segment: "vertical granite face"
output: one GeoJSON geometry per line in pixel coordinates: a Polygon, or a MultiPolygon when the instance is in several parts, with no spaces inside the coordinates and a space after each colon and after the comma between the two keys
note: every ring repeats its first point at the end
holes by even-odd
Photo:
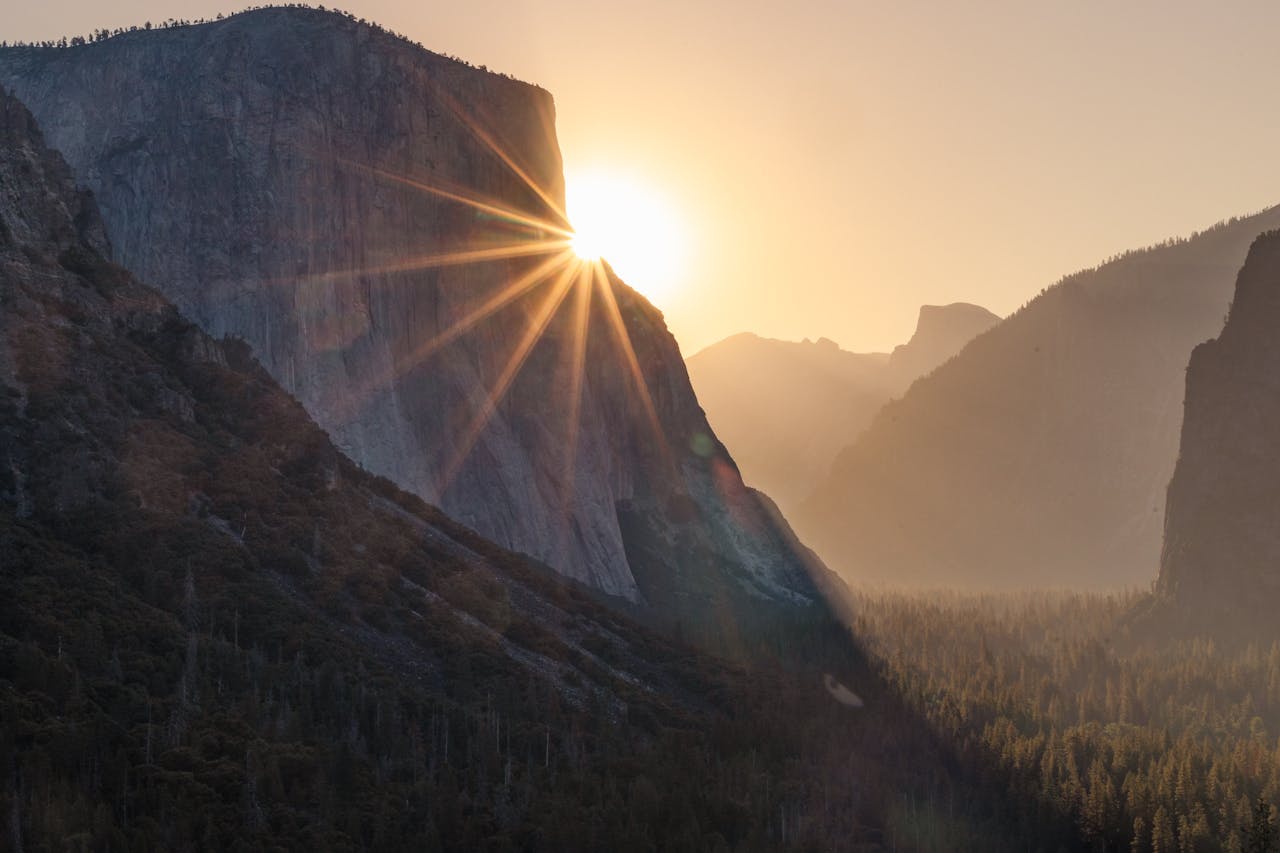
{"type": "Polygon", "coordinates": [[[1169,487],[1158,592],[1182,605],[1218,615],[1226,609],[1247,623],[1261,611],[1272,628],[1280,594],[1280,334],[1280,232],[1271,232],[1256,240],[1239,275],[1229,317],[1220,335],[1194,349],[1186,375],[1186,396],[1180,455],[1169,487]]]}
{"type": "Polygon", "coordinates": [[[334,13],[272,8],[191,27],[134,32],[79,48],[0,50],[0,80],[30,107],[54,145],[98,199],[117,260],[153,283],[209,333],[243,337],[268,369],[357,463],[436,504],[486,536],[613,595],[648,604],[679,588],[681,611],[697,612],[723,591],[797,602],[812,600],[807,555],[763,499],[743,487],[734,465],[707,425],[660,313],[609,273],[585,304],[587,333],[577,426],[571,425],[579,305],[576,288],[566,296],[499,403],[489,399],[556,286],[551,280],[536,285],[501,310],[442,342],[441,336],[545,260],[538,255],[439,265],[440,255],[537,243],[556,235],[497,212],[500,207],[555,224],[564,189],[550,95],[538,88],[456,62],[334,13]],[[613,295],[637,360],[631,364],[603,288],[613,295]],[[449,193],[492,201],[486,210],[458,202],[449,193]],[[473,426],[493,409],[470,449],[473,426]],[[691,544],[705,558],[689,563],[691,544]]]}

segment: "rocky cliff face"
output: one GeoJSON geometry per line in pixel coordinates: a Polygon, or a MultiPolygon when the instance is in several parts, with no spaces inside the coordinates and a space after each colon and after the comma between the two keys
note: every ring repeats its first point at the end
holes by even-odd
{"type": "Polygon", "coordinates": [[[462,65],[337,15],[299,8],[249,12],[213,24],[128,34],[77,49],[0,51],[0,80],[26,102],[78,175],[97,195],[117,259],[152,282],[209,333],[241,337],[346,453],[366,468],[437,504],[479,532],[616,596],[698,614],[722,596],[792,602],[813,600],[806,557],[765,501],[743,487],[735,466],[702,417],[675,344],[656,309],[609,274],[582,303],[568,296],[526,353],[520,343],[540,322],[557,285],[531,274],[545,260],[537,246],[553,236],[563,189],[549,94],[534,87],[462,65]],[[533,284],[481,321],[475,317],[520,281],[533,284]],[[576,335],[585,316],[585,345],[576,335]]]}
{"type": "Polygon", "coordinates": [[[1005,587],[1066,584],[1097,587],[1148,584],[1158,569],[1165,491],[1177,455],[1186,361],[1193,347],[1221,329],[1234,278],[1251,242],[1260,232],[1280,226],[1280,209],[1272,209],[1181,241],[1135,253],[1065,279],[980,337],[881,411],[869,429],[835,461],[831,473],[792,521],[832,566],[851,578],[905,583],[1005,587]]]}
{"type": "MultiPolygon", "coordinates": [[[[104,257],[107,245],[93,196],[76,188],[64,159],[48,148],[29,112],[0,86],[0,371],[0,599],[0,645],[44,640],[57,615],[71,622],[99,619],[128,599],[157,636],[192,628],[219,607],[238,608],[237,639],[246,645],[286,636],[330,646],[439,689],[444,661],[497,651],[473,684],[453,682],[448,689],[470,692],[492,675],[522,685],[530,678],[550,680],[572,702],[587,695],[574,688],[586,672],[560,683],[567,670],[545,656],[556,642],[578,643],[582,628],[599,636],[636,627],[528,559],[501,549],[386,481],[360,470],[339,452],[299,405],[272,380],[239,341],[215,341],[182,317],[165,298],[104,257]],[[90,607],[77,606],[105,581],[109,590],[90,607]],[[204,598],[209,614],[192,613],[191,598],[204,598]],[[265,611],[271,608],[297,622],[274,623],[265,611]],[[76,569],[55,587],[47,579],[71,567],[76,569]]],[[[668,644],[644,632],[631,635],[651,647],[651,662],[672,657],[668,644]]],[[[636,670],[622,675],[621,685],[638,686],[645,677],[636,670]]],[[[114,648],[146,647],[112,633],[114,648]]],[[[160,693],[158,710],[179,699],[160,693]]],[[[212,623],[200,642],[215,646],[212,623]]],[[[120,625],[121,634],[148,629],[120,625]]]]}
{"type": "Polygon", "coordinates": [[[514,837],[541,851],[622,849],[639,836],[658,849],[714,849],[728,838],[768,838],[782,807],[806,830],[798,843],[823,850],[840,843],[876,844],[903,793],[917,790],[922,768],[948,768],[932,734],[895,698],[834,621],[805,619],[787,670],[763,660],[748,673],[649,632],[528,558],[503,550],[345,458],[238,341],[214,341],[181,316],[168,301],[104,258],[103,230],[90,196],[76,190],[65,163],[44,145],[29,115],[0,88],[0,714],[6,768],[0,779],[5,850],[49,850],[74,837],[100,849],[348,849],[469,850],[510,846],[514,837]],[[833,672],[868,699],[853,726],[822,688],[833,672]],[[638,789],[652,806],[627,817],[638,789]]]}
{"type": "Polygon", "coordinates": [[[893,354],[848,352],[829,339],[795,342],[767,339],[746,332],[704,348],[687,360],[690,377],[711,423],[732,449],[746,481],[770,494],[789,518],[827,473],[835,457],[867,428],[878,411],[894,396],[901,393],[917,379],[960,351],[968,341],[1000,319],[979,306],[958,303],[946,306],[922,306],[912,340],[895,348],[893,354]]]}
{"type": "Polygon", "coordinates": [[[1280,233],[1271,232],[1256,240],[1240,272],[1229,316],[1220,336],[1194,348],[1186,376],[1186,396],[1180,455],[1169,487],[1158,591],[1184,605],[1221,615],[1228,608],[1240,618],[1264,614],[1271,625],[1280,596],[1280,336],[1280,233]]]}

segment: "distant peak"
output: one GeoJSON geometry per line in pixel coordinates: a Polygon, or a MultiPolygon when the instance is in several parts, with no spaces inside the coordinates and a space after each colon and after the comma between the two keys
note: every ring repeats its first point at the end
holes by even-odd
{"type": "Polygon", "coordinates": [[[916,328],[909,342],[895,348],[889,359],[899,373],[899,379],[904,388],[920,376],[927,374],[959,352],[968,342],[999,322],[1001,318],[983,307],[971,303],[957,302],[944,305],[922,305],[919,310],[916,328]]]}
{"type": "Polygon", "coordinates": [[[979,305],[965,302],[954,302],[943,305],[933,305],[929,304],[921,305],[918,314],[919,318],[942,316],[959,318],[964,317],[980,318],[995,321],[1000,319],[998,315],[979,305]]]}
{"type": "Polygon", "coordinates": [[[923,340],[939,336],[949,336],[957,334],[970,337],[999,321],[1000,317],[982,306],[963,302],[957,302],[944,305],[922,305],[919,310],[917,324],[914,335],[908,345],[918,344],[923,340]]]}

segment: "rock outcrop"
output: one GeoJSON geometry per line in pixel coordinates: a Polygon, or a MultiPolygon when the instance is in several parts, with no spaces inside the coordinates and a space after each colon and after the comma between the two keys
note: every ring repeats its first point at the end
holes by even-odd
{"type": "MultiPolygon", "coordinates": [[[[437,686],[446,659],[495,651],[488,674],[449,689],[470,692],[494,673],[521,686],[530,678],[549,679],[571,702],[596,692],[574,688],[588,673],[571,675],[543,657],[552,645],[625,632],[636,627],[529,558],[505,551],[345,458],[298,404],[257,364],[241,341],[215,341],[187,320],[161,295],[104,257],[108,247],[94,197],[77,187],[63,158],[48,148],[30,113],[0,86],[0,359],[0,586],[6,606],[0,620],[0,643],[6,649],[49,631],[52,616],[108,578],[110,598],[73,615],[90,621],[125,598],[146,599],[145,617],[176,610],[185,624],[165,613],[158,619],[164,630],[189,628],[209,615],[191,612],[191,598],[216,596],[221,605],[242,608],[245,648],[259,631],[300,637],[319,624],[326,643],[383,665],[406,668],[413,680],[437,686]],[[42,590],[37,578],[82,563],[84,574],[57,588],[42,590]],[[255,609],[275,606],[299,622],[286,625],[252,617],[255,609]],[[44,592],[49,609],[22,610],[16,599],[44,592]],[[236,601],[238,584],[257,588],[262,597],[236,601]],[[62,565],[43,564],[40,549],[60,556],[62,565]]],[[[616,687],[642,684],[641,670],[672,656],[668,642],[641,631],[641,645],[654,643],[649,661],[619,656],[616,687]]]]}
{"type": "Polygon", "coordinates": [[[946,306],[922,306],[914,336],[890,354],[848,352],[829,339],[795,342],[762,338],[751,333],[738,334],[705,348],[686,360],[692,382],[713,426],[733,452],[746,481],[774,498],[788,518],[827,474],[835,457],[867,428],[878,411],[894,396],[899,395],[916,380],[959,352],[970,340],[1000,319],[979,306],[958,303],[946,306]]]}
{"type": "Polygon", "coordinates": [[[1274,631],[1276,607],[1280,606],[1280,335],[1280,232],[1271,232],[1255,241],[1239,274],[1230,314],[1220,335],[1194,348],[1186,375],[1186,395],[1180,454],[1168,492],[1163,549],[1157,591],[1163,596],[1218,619],[1229,612],[1240,621],[1257,627],[1260,614],[1274,631]]]}
{"type": "Polygon", "coordinates": [[[890,356],[888,367],[895,395],[909,387],[917,378],[926,375],[957,354],[972,340],[1000,321],[999,316],[980,306],[968,303],[952,303],[944,306],[925,305],[920,308],[915,332],[908,342],[895,348],[890,356]]]}
{"type": "Polygon", "coordinates": [[[1012,588],[1034,586],[1116,587],[1151,583],[1159,563],[1165,491],[1177,456],[1186,362],[1194,346],[1217,333],[1226,312],[1234,277],[1256,235],[1280,225],[1280,207],[1184,239],[1134,253],[1064,279],[980,337],[881,411],[867,431],[835,461],[831,473],[792,521],[829,564],[848,578],[910,584],[1012,588]]]}
{"type": "Polygon", "coordinates": [[[551,97],[541,89],[438,56],[348,17],[307,9],[266,9],[196,26],[133,32],[82,47],[0,50],[0,80],[24,100],[99,202],[118,260],[158,287],[209,334],[239,336],[350,457],[503,545],[525,552],[612,595],[691,619],[728,598],[790,603],[813,602],[812,562],[766,500],[744,488],[733,461],[708,427],[661,314],[607,271],[582,301],[569,294],[554,313],[555,277],[533,275],[553,249],[563,192],[551,97]]]}
{"type": "Polygon", "coordinates": [[[623,849],[638,836],[659,849],[714,849],[728,838],[768,838],[781,802],[798,813],[806,846],[876,845],[905,792],[915,791],[926,767],[933,791],[949,766],[931,733],[894,696],[833,620],[803,620],[803,636],[791,633],[789,668],[759,659],[749,673],[644,629],[580,586],[493,544],[347,459],[238,341],[214,341],[103,253],[107,243],[91,197],[75,188],[66,164],[45,146],[28,113],[0,88],[0,708],[5,769],[0,778],[5,850],[52,850],[71,838],[100,849],[472,850],[512,846],[559,851],[623,849]],[[867,701],[852,726],[824,696],[822,678],[855,684],[867,701]],[[638,789],[652,805],[642,817],[625,817],[638,789]]]}

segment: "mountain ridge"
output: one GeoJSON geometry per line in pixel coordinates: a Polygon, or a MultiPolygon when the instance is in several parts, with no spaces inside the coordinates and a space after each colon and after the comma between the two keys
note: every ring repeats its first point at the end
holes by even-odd
{"type": "Polygon", "coordinates": [[[840,455],[831,474],[794,518],[798,530],[846,579],[928,586],[962,584],[991,588],[1069,585],[1100,588],[1146,585],[1155,576],[1159,555],[1165,490],[1173,469],[1182,414],[1183,374],[1191,349],[1220,329],[1237,271],[1255,235],[1280,225],[1279,207],[1124,256],[1063,278],[884,408],[860,439],[840,455]]]}
{"type": "Polygon", "coordinates": [[[16,850],[56,847],[70,840],[93,849],[465,849],[592,850],[635,842],[663,848],[796,847],[880,838],[893,807],[875,788],[890,774],[905,790],[912,773],[883,760],[881,740],[933,767],[937,747],[892,698],[835,620],[805,621],[806,641],[793,632],[755,640],[810,643],[805,665],[784,668],[759,655],[750,672],[648,630],[596,600],[597,593],[489,541],[347,459],[239,340],[214,341],[153,290],[104,257],[105,235],[91,195],[76,189],[66,162],[46,146],[28,112],[0,87],[0,519],[0,750],[7,764],[0,783],[5,843],[16,850]],[[831,667],[871,699],[858,721],[878,734],[877,751],[867,750],[843,707],[826,699],[816,666],[831,667]],[[780,812],[792,821],[791,838],[773,828],[780,812]],[[761,755],[758,736],[778,748],[761,755]]]}
{"type": "Polygon", "coordinates": [[[916,379],[929,373],[958,353],[972,340],[1000,321],[1000,317],[982,306],[965,302],[955,302],[942,305],[922,305],[919,309],[916,328],[908,342],[897,346],[889,355],[889,367],[894,376],[894,386],[898,393],[904,392],[916,379]]]}
{"type": "Polygon", "coordinates": [[[701,350],[685,361],[708,418],[732,448],[746,479],[777,500],[787,518],[791,517],[829,469],[837,454],[869,426],[876,412],[920,377],[957,353],[970,339],[999,319],[994,314],[965,302],[944,306],[922,306],[912,338],[891,353],[854,353],[825,338],[795,342],[764,338],[748,332],[732,336],[701,350]]]}
{"type": "Polygon", "coordinates": [[[542,90],[448,61],[343,16],[310,10],[270,9],[189,27],[135,32],[72,49],[0,49],[0,79],[24,100],[99,202],[120,262],[152,282],[210,334],[240,336],[351,458],[490,537],[606,592],[641,604],[663,589],[675,620],[715,606],[746,612],[756,601],[787,606],[818,601],[812,576],[824,570],[761,498],[743,486],[732,458],[705,421],[662,315],[605,268],[581,302],[539,272],[556,243],[564,187],[551,98],[542,90]],[[585,312],[588,331],[580,338],[577,313],[585,312]]]}

